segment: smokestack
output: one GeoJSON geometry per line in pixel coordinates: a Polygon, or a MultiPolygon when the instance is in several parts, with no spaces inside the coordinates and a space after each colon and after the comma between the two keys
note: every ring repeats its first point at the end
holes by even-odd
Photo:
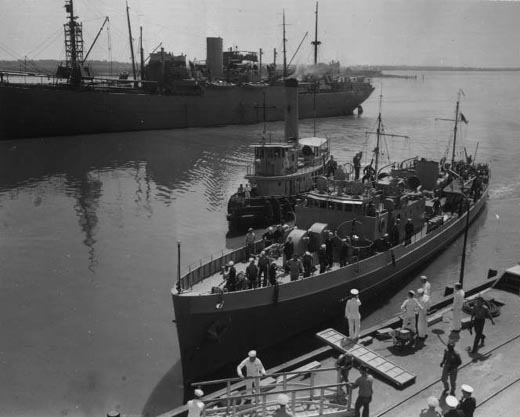
{"type": "Polygon", "coordinates": [[[298,102],[298,81],[295,79],[286,79],[285,82],[285,140],[287,141],[292,138],[297,140],[299,136],[298,131],[298,121],[299,117],[298,102]]]}
{"type": "Polygon", "coordinates": [[[207,57],[206,62],[209,72],[211,80],[219,79],[223,77],[223,42],[222,38],[218,37],[207,37],[207,57]]]}

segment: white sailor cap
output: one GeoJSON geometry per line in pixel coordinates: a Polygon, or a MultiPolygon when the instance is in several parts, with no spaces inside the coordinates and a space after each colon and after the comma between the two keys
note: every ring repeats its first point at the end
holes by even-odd
{"type": "Polygon", "coordinates": [[[321,244],[321,248],[326,248],[326,244],[321,244]]]}
{"type": "Polygon", "coordinates": [[[253,228],[249,227],[251,228],[248,228],[248,230],[249,232],[253,231],[253,228]]]}
{"type": "Polygon", "coordinates": [[[289,402],[289,397],[285,394],[279,394],[278,397],[278,403],[281,405],[287,405],[289,402]]]}
{"type": "Polygon", "coordinates": [[[473,392],[473,388],[470,386],[466,384],[464,384],[461,386],[461,390],[468,393],[472,393],[473,392]]]}
{"type": "Polygon", "coordinates": [[[228,266],[233,266],[234,264],[234,262],[233,261],[229,261],[228,266]]]}
{"type": "Polygon", "coordinates": [[[251,350],[248,352],[248,356],[251,358],[255,358],[257,354],[256,350],[251,350]]]}
{"type": "Polygon", "coordinates": [[[407,293],[410,295],[415,296],[415,291],[411,290],[407,293]]]}
{"type": "Polygon", "coordinates": [[[204,396],[204,392],[200,389],[195,389],[194,394],[196,397],[200,397],[199,398],[204,396]]]}
{"type": "Polygon", "coordinates": [[[311,255],[311,254],[308,250],[307,252],[306,250],[305,255],[311,255]]]}
{"type": "Polygon", "coordinates": [[[455,396],[449,395],[448,395],[445,400],[447,406],[451,408],[456,408],[459,402],[455,396]]]}
{"type": "Polygon", "coordinates": [[[250,257],[249,260],[249,262],[254,262],[254,258],[252,257],[250,257]]]}
{"type": "Polygon", "coordinates": [[[273,231],[274,229],[275,228],[271,226],[267,229],[270,231],[273,231]]]}
{"type": "Polygon", "coordinates": [[[423,280],[427,280],[428,279],[426,275],[422,275],[420,278],[423,280]]]}
{"type": "Polygon", "coordinates": [[[419,294],[423,294],[424,292],[424,290],[422,288],[418,288],[420,289],[417,289],[417,293],[419,294]]]}
{"type": "Polygon", "coordinates": [[[350,292],[352,295],[357,295],[359,294],[359,290],[355,289],[351,289],[350,292]]]}
{"type": "Polygon", "coordinates": [[[439,408],[439,402],[437,398],[433,396],[432,396],[427,399],[428,406],[437,408],[438,406],[439,408]]]}

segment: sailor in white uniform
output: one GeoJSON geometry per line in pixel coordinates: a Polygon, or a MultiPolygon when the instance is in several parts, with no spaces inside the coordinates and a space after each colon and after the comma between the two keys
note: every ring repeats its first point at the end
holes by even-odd
{"type": "MultiPolygon", "coordinates": [[[[237,373],[239,377],[244,378],[244,375],[242,371],[244,367],[247,373],[246,388],[247,394],[254,394],[253,388],[255,379],[248,378],[250,377],[256,377],[265,376],[266,372],[261,360],[257,357],[257,353],[254,349],[248,352],[248,357],[243,360],[237,367],[237,373]]],[[[260,388],[255,386],[255,390],[256,389],[260,388]]]]}

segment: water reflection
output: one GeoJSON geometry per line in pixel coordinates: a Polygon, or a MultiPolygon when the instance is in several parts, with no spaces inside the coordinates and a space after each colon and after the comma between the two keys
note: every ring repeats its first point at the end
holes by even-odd
{"type": "Polygon", "coordinates": [[[67,181],[67,188],[72,195],[76,200],[74,207],[75,212],[78,218],[79,225],[85,236],[83,242],[88,250],[88,259],[89,261],[88,268],[93,274],[98,263],[96,258],[95,245],[96,241],[95,234],[98,223],[98,215],[99,201],[102,195],[102,182],[91,175],[87,173],[85,177],[78,179],[72,178],[67,181]]]}

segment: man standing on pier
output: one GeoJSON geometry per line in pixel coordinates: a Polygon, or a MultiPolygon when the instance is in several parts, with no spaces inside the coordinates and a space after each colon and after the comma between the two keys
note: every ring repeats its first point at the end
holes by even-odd
{"type": "Polygon", "coordinates": [[[248,352],[248,357],[243,360],[236,368],[238,376],[243,379],[244,377],[242,370],[245,367],[248,379],[245,381],[246,386],[246,394],[252,394],[256,391],[259,390],[259,386],[256,386],[256,384],[259,379],[253,379],[250,377],[256,377],[265,376],[266,372],[261,360],[257,357],[257,353],[254,349],[248,352]],[[255,390],[252,389],[254,385],[255,390]]]}
{"type": "Polygon", "coordinates": [[[477,297],[473,309],[471,319],[471,323],[475,331],[475,336],[473,346],[471,353],[477,353],[477,351],[480,346],[484,346],[485,335],[483,333],[486,318],[489,318],[493,325],[495,324],[490,312],[486,305],[485,305],[482,297],[477,297]]]}
{"type": "Polygon", "coordinates": [[[346,303],[345,312],[345,317],[348,323],[349,338],[354,339],[359,338],[360,332],[360,314],[359,309],[361,302],[359,299],[359,291],[356,289],[351,289],[349,298],[346,303]]]}
{"type": "Polygon", "coordinates": [[[457,407],[457,410],[462,410],[464,417],[473,417],[476,406],[476,401],[474,397],[472,397],[473,389],[472,387],[464,383],[461,387],[462,392],[462,396],[457,407]]]}
{"type": "Polygon", "coordinates": [[[424,294],[429,296],[430,298],[431,296],[431,284],[428,280],[427,276],[423,275],[421,277],[422,284],[422,288],[424,292],[424,294]]]}
{"type": "Polygon", "coordinates": [[[416,328],[416,313],[424,308],[419,303],[415,297],[415,293],[412,289],[408,293],[408,298],[403,302],[401,306],[401,310],[404,314],[403,315],[403,323],[402,328],[409,330],[415,334],[416,328]]]}
{"type": "Polygon", "coordinates": [[[423,340],[427,338],[428,324],[428,311],[430,307],[430,296],[426,294],[423,288],[417,290],[419,295],[418,302],[421,307],[418,312],[418,319],[417,323],[418,337],[423,340]]]}
{"type": "Polygon", "coordinates": [[[196,398],[192,399],[187,402],[188,412],[188,417],[200,417],[201,414],[204,408],[204,403],[199,399],[205,395],[201,389],[195,389],[194,394],[196,398]]]}
{"type": "Polygon", "coordinates": [[[461,283],[457,282],[454,287],[455,291],[454,290],[453,303],[453,308],[452,331],[459,332],[461,329],[462,311],[464,303],[464,298],[465,294],[461,283]]]}
{"type": "Polygon", "coordinates": [[[456,383],[457,376],[458,372],[458,368],[462,362],[460,355],[454,348],[454,341],[449,341],[443,357],[442,361],[440,365],[443,369],[441,380],[444,386],[444,392],[448,392],[450,390],[450,386],[451,383],[451,388],[450,395],[455,395],[456,383]],[[449,385],[448,382],[448,376],[450,380],[450,383],[449,385]]]}
{"type": "Polygon", "coordinates": [[[349,378],[349,372],[353,367],[353,356],[349,352],[345,352],[338,357],[335,364],[340,374],[342,382],[344,382],[345,386],[346,394],[349,394],[348,386],[349,378]]]}
{"type": "Polygon", "coordinates": [[[373,377],[367,373],[367,367],[361,367],[360,370],[361,376],[356,379],[352,386],[352,390],[353,389],[359,388],[359,394],[356,400],[355,405],[355,417],[360,417],[360,409],[363,408],[362,417],[369,417],[369,405],[372,399],[373,391],[373,377]]]}

